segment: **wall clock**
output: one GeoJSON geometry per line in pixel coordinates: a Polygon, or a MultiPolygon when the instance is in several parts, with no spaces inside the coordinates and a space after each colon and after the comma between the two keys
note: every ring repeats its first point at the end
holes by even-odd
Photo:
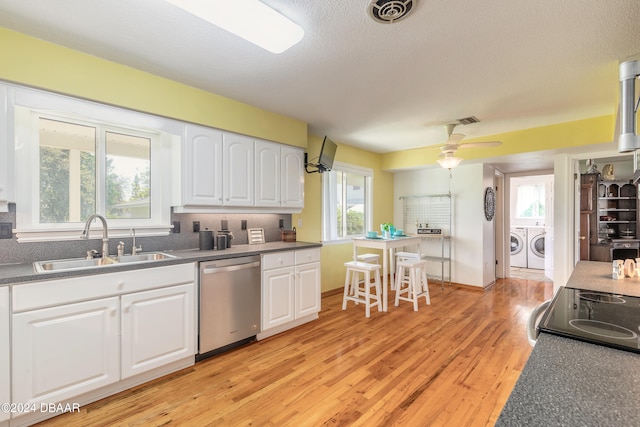
{"type": "Polygon", "coordinates": [[[493,218],[495,213],[495,195],[494,191],[492,187],[487,187],[485,191],[484,202],[484,206],[485,218],[490,222],[493,218]]]}

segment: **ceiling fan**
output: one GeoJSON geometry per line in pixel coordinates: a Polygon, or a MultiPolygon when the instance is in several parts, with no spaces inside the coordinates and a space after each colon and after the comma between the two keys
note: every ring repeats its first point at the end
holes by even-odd
{"type": "Polygon", "coordinates": [[[430,147],[433,148],[437,148],[441,150],[440,157],[442,157],[436,161],[444,168],[451,169],[457,166],[462,160],[461,158],[455,157],[455,152],[460,148],[482,148],[495,147],[500,145],[503,143],[499,141],[469,142],[465,143],[460,141],[466,136],[464,134],[456,133],[452,133],[457,125],[456,123],[446,125],[448,136],[447,141],[443,144],[430,147]]]}

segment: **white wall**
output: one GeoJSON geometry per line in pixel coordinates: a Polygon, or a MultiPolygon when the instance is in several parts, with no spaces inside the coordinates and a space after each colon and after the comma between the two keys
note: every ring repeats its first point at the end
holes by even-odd
{"type": "MultiPolygon", "coordinates": [[[[493,179],[493,169],[489,172],[483,164],[462,165],[453,170],[449,180],[449,170],[438,168],[397,172],[394,176],[394,224],[403,224],[403,217],[401,196],[440,194],[452,193],[452,282],[479,287],[492,283],[495,279],[493,243],[488,247],[484,246],[489,226],[491,230],[491,242],[493,242],[493,225],[484,219],[484,191],[489,181],[485,181],[485,174],[493,179]],[[485,270],[489,271],[493,277],[489,280],[485,276],[485,270]],[[488,262],[490,268],[484,269],[488,262]]],[[[430,273],[439,275],[439,265],[430,262],[430,273]]],[[[434,248],[426,248],[434,242],[423,243],[423,252],[432,252],[434,248]]]]}
{"type": "Polygon", "coordinates": [[[483,244],[482,253],[483,288],[496,282],[496,266],[495,223],[495,215],[493,220],[489,221],[485,218],[484,211],[484,198],[485,192],[488,187],[495,189],[495,169],[488,165],[483,165],[482,186],[482,220],[482,240],[483,244]]]}

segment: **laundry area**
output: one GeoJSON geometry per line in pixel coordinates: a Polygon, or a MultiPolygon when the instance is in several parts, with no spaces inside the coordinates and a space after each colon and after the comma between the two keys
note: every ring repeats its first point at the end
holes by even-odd
{"type": "Polygon", "coordinates": [[[553,217],[552,213],[553,205],[553,174],[542,174],[540,175],[516,176],[509,178],[510,253],[510,277],[542,281],[550,281],[552,277],[552,256],[549,252],[553,248],[550,242],[553,232],[553,217]]]}

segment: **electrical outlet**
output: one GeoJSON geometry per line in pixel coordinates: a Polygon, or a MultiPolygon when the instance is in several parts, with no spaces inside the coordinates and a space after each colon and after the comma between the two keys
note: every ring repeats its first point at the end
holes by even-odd
{"type": "Polygon", "coordinates": [[[226,219],[222,219],[221,222],[221,229],[224,230],[228,230],[228,220],[226,219]]]}
{"type": "Polygon", "coordinates": [[[193,221],[193,232],[199,232],[200,230],[200,222],[198,221],[193,221]]]}
{"type": "Polygon", "coordinates": [[[298,228],[302,228],[302,219],[298,219],[297,224],[298,228]]]}
{"type": "Polygon", "coordinates": [[[280,229],[284,228],[284,221],[283,219],[279,219],[279,227],[280,229]]]}
{"type": "Polygon", "coordinates": [[[173,227],[172,232],[175,233],[180,233],[180,221],[173,221],[173,227]]]}
{"type": "Polygon", "coordinates": [[[10,222],[3,222],[1,223],[0,224],[0,239],[11,239],[12,237],[12,223],[10,222]]]}
{"type": "Polygon", "coordinates": [[[247,220],[241,220],[241,230],[246,230],[247,228],[247,220]]]}

